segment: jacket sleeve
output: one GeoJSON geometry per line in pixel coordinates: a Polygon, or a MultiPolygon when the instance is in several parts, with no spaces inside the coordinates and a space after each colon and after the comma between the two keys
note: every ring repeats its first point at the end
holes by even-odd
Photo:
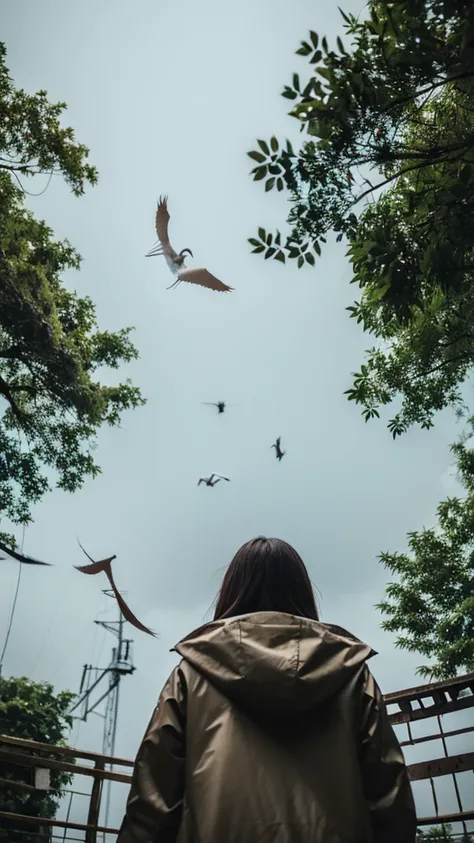
{"type": "Polygon", "coordinates": [[[117,839],[117,843],[175,843],[178,834],[182,812],[185,783],[185,734],[186,712],[186,682],[179,665],[167,681],[151,719],[136,757],[125,815],[117,839]]]}
{"type": "Polygon", "coordinates": [[[414,843],[416,836],[416,814],[414,800],[402,751],[394,730],[389,720],[382,694],[370,671],[365,667],[362,715],[362,742],[361,765],[364,793],[369,807],[374,843],[414,843]]]}

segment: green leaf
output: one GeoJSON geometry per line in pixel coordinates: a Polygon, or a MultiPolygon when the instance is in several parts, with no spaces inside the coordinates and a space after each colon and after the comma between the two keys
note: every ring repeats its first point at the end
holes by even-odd
{"type": "Polygon", "coordinates": [[[313,31],[310,31],[310,37],[313,45],[316,50],[318,47],[319,41],[319,37],[317,33],[313,31]]]}
{"type": "Polygon", "coordinates": [[[351,24],[351,21],[347,14],[339,7],[338,8],[338,9],[345,22],[348,24],[351,24]]]}
{"type": "Polygon", "coordinates": [[[252,245],[256,247],[260,247],[261,245],[261,243],[257,240],[253,238],[248,238],[248,242],[252,245]]]}
{"type": "Polygon", "coordinates": [[[299,75],[295,73],[294,75],[293,73],[293,87],[298,93],[300,90],[300,84],[299,75]]]}
{"type": "Polygon", "coordinates": [[[320,62],[322,58],[322,54],[321,50],[316,50],[313,55],[311,59],[311,64],[316,64],[320,62]]]}
{"type": "Polygon", "coordinates": [[[270,143],[272,151],[276,153],[277,152],[279,148],[279,144],[277,139],[274,135],[271,139],[270,143]]]}
{"type": "Polygon", "coordinates": [[[284,188],[284,183],[282,178],[280,176],[277,180],[276,185],[278,191],[281,192],[284,188]]]}
{"type": "Polygon", "coordinates": [[[341,39],[338,35],[336,41],[339,50],[340,52],[345,54],[346,51],[345,51],[342,40],[341,39]]]}
{"type": "Polygon", "coordinates": [[[287,86],[286,85],[281,95],[286,98],[291,100],[295,100],[297,97],[297,92],[296,92],[287,86]]]}
{"type": "Polygon", "coordinates": [[[267,236],[266,241],[266,245],[269,246],[272,244],[273,240],[273,236],[270,232],[267,236]]]}
{"type": "Polygon", "coordinates": [[[298,268],[301,268],[304,264],[304,258],[301,254],[298,258],[297,264],[298,268]]]}
{"type": "Polygon", "coordinates": [[[310,252],[308,252],[305,256],[305,258],[306,262],[312,266],[316,265],[315,264],[315,260],[314,255],[310,252]]]}
{"type": "Polygon", "coordinates": [[[321,249],[320,245],[318,241],[315,241],[313,245],[314,251],[316,252],[318,256],[321,256],[321,249]]]}
{"type": "Polygon", "coordinates": [[[325,53],[327,54],[328,52],[328,45],[326,37],[324,36],[321,41],[322,47],[325,53]]]}
{"type": "Polygon", "coordinates": [[[285,263],[286,257],[285,259],[285,255],[282,251],[278,251],[274,259],[279,261],[283,263],[285,263]]]}
{"type": "Polygon", "coordinates": [[[273,175],[278,175],[282,172],[281,167],[280,165],[271,165],[269,168],[269,172],[273,175]]]}
{"type": "Polygon", "coordinates": [[[301,42],[301,44],[300,48],[296,50],[296,54],[299,55],[306,57],[310,53],[312,49],[310,45],[306,42],[301,42]]]}
{"type": "Polygon", "coordinates": [[[266,246],[260,245],[259,245],[252,250],[251,249],[251,253],[260,253],[264,251],[265,247],[266,246]]]}
{"type": "Polygon", "coordinates": [[[265,256],[265,260],[269,259],[270,258],[275,254],[277,250],[273,247],[267,250],[265,256]]]}
{"type": "Polygon", "coordinates": [[[261,153],[256,151],[252,151],[247,153],[248,156],[254,160],[260,163],[264,162],[266,160],[265,156],[261,153]]]}
{"type": "Polygon", "coordinates": [[[265,188],[265,192],[269,192],[273,187],[275,183],[275,179],[273,176],[266,181],[265,188]]]}
{"type": "Polygon", "coordinates": [[[258,181],[264,179],[267,174],[267,168],[265,165],[254,170],[254,181],[258,181]]]}
{"type": "Polygon", "coordinates": [[[270,154],[270,150],[267,143],[263,140],[258,139],[257,142],[258,144],[265,154],[265,155],[269,156],[270,154]]]}
{"type": "Polygon", "coordinates": [[[258,235],[261,241],[266,241],[266,232],[264,228],[260,227],[258,229],[258,235]]]}

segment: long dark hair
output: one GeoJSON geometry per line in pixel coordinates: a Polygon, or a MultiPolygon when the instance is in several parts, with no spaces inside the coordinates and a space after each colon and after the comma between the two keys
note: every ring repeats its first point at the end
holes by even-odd
{"type": "Polygon", "coordinates": [[[227,569],[218,594],[214,616],[214,620],[261,611],[271,611],[287,613],[315,620],[319,619],[313,588],[305,564],[294,548],[285,541],[275,538],[258,537],[247,542],[238,550],[227,569]]]}

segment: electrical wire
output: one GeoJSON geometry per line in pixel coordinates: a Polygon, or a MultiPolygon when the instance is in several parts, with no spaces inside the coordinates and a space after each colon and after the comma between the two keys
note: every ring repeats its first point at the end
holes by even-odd
{"type": "MultiPolygon", "coordinates": [[[[18,597],[21,579],[23,564],[18,562],[19,568],[15,592],[13,601],[3,649],[0,658],[0,674],[7,648],[12,628],[16,608],[18,597]]],[[[23,553],[26,526],[23,524],[23,529],[21,547],[21,552],[23,553]]]]}

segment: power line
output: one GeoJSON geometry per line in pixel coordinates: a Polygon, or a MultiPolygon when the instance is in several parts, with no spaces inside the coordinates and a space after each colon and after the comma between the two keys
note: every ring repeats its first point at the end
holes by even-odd
{"type": "MultiPolygon", "coordinates": [[[[2,670],[3,662],[8,644],[10,636],[14,618],[18,597],[23,566],[22,563],[18,563],[19,567],[16,588],[12,605],[7,631],[3,648],[0,658],[0,676],[2,670]]],[[[23,553],[26,526],[23,524],[23,529],[21,547],[21,553],[23,553]]]]}

